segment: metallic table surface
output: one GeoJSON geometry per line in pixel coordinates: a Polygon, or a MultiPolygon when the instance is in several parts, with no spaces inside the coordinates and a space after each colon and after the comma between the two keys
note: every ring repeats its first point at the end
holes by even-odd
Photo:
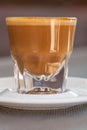
{"type": "Polygon", "coordinates": [[[4,107],[0,106],[0,130],[59,130],[87,130],[87,104],[83,104],[83,105],[74,106],[66,109],[55,110],[39,111],[32,111],[26,110],[28,111],[22,110],[18,110],[4,107]]]}

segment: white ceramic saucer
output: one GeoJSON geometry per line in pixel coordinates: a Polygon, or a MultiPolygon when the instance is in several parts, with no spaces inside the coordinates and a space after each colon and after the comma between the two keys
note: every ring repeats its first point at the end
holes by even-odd
{"type": "Polygon", "coordinates": [[[0,78],[0,105],[6,106],[7,107],[19,109],[32,110],[42,110],[55,109],[59,109],[68,107],[80,104],[86,103],[87,101],[87,79],[77,78],[68,78],[67,85],[67,87],[68,91],[64,93],[60,94],[56,94],[42,95],[34,95],[18,94],[19,93],[9,91],[8,89],[14,88],[15,86],[14,79],[13,77],[9,77],[7,78],[0,78]]]}

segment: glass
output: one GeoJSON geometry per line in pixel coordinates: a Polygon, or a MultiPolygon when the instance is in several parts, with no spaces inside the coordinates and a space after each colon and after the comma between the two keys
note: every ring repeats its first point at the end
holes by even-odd
{"type": "Polygon", "coordinates": [[[66,85],[68,70],[68,61],[72,51],[73,47],[73,43],[76,25],[77,19],[73,17],[10,17],[6,18],[6,23],[8,28],[8,32],[10,41],[10,45],[12,58],[14,62],[14,75],[16,83],[16,89],[18,93],[35,94],[51,94],[60,93],[66,91],[66,85]]]}

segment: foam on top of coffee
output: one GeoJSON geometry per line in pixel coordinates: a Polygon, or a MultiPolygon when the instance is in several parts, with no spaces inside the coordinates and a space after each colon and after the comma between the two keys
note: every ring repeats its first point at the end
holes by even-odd
{"type": "Polygon", "coordinates": [[[55,24],[53,25],[57,24],[55,25],[61,25],[59,24],[64,25],[75,25],[76,23],[76,18],[72,17],[7,17],[6,20],[7,25],[19,25],[17,26],[22,25],[50,25],[55,24]]]}

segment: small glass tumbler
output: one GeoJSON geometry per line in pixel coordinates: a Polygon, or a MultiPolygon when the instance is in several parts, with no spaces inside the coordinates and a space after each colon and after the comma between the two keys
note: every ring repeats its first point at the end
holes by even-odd
{"type": "Polygon", "coordinates": [[[66,91],[66,85],[68,70],[68,61],[70,56],[73,49],[73,44],[75,31],[77,19],[74,17],[7,17],[6,20],[10,42],[10,46],[12,58],[14,62],[14,74],[16,85],[16,89],[18,93],[33,94],[52,94],[64,92],[66,91]]]}

